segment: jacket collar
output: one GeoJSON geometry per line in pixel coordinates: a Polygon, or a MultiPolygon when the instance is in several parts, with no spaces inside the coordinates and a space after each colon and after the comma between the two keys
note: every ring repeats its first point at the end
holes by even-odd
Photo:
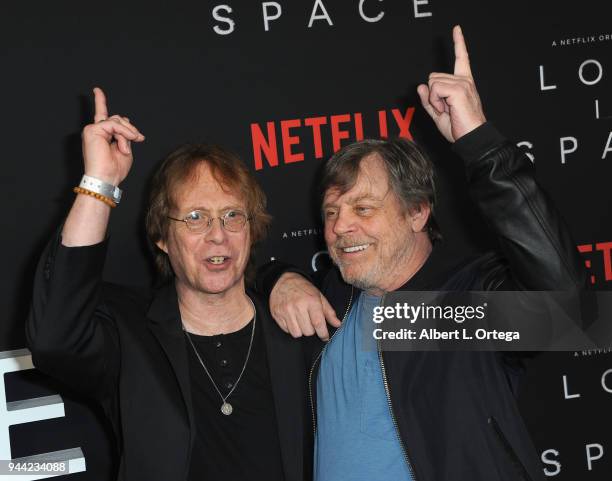
{"type": "MultiPolygon", "coordinates": [[[[247,291],[257,310],[258,327],[261,326],[264,339],[273,395],[283,466],[287,481],[304,479],[303,471],[304,461],[304,429],[308,429],[305,417],[304,360],[299,342],[289,337],[274,325],[266,304],[251,291],[247,291]]],[[[175,286],[172,282],[157,291],[150,305],[148,313],[149,327],[162,347],[174,372],[184,401],[190,428],[190,442],[192,449],[195,435],[195,428],[187,350],[182,325],[175,286]]]]}
{"type": "Polygon", "coordinates": [[[173,282],[169,282],[159,287],[155,292],[147,313],[147,317],[151,323],[157,325],[163,330],[169,334],[182,336],[182,326],[178,304],[178,300],[175,286],[173,282]]]}
{"type": "Polygon", "coordinates": [[[414,290],[418,291],[435,290],[441,288],[456,270],[466,262],[465,257],[455,252],[443,241],[439,241],[433,244],[431,253],[421,268],[402,286],[398,290],[414,290]]]}
{"type": "Polygon", "coordinates": [[[261,327],[266,348],[267,363],[270,375],[281,454],[286,481],[305,479],[304,472],[304,457],[305,449],[304,440],[305,430],[309,429],[306,418],[305,363],[300,342],[292,338],[280,330],[272,318],[267,306],[267,302],[252,292],[246,291],[256,307],[258,323],[261,327]]]}
{"type": "Polygon", "coordinates": [[[189,425],[190,441],[190,453],[195,440],[195,426],[192,401],[190,376],[186,346],[174,283],[170,282],[158,289],[153,298],[147,314],[149,328],[161,346],[174,373],[184,402],[189,425]]]}

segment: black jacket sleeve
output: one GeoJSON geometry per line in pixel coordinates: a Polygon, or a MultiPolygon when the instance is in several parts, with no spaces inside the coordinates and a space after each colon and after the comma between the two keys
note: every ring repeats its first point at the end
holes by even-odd
{"type": "Polygon", "coordinates": [[[503,255],[507,259],[510,271],[510,280],[507,272],[499,271],[498,279],[492,279],[492,287],[504,289],[509,280],[517,288],[531,290],[570,290],[581,289],[586,286],[586,273],[575,244],[561,216],[550,199],[535,180],[533,165],[520,149],[508,141],[488,122],[456,141],[453,149],[464,159],[471,197],[498,238],[503,255]]]}
{"type": "Polygon", "coordinates": [[[43,372],[63,382],[77,391],[100,400],[115,391],[120,362],[118,334],[112,315],[102,301],[103,286],[101,277],[107,250],[107,242],[85,247],[66,247],[61,244],[61,237],[58,233],[46,247],[36,270],[31,311],[26,323],[26,338],[31,351],[34,365],[43,372]]]}

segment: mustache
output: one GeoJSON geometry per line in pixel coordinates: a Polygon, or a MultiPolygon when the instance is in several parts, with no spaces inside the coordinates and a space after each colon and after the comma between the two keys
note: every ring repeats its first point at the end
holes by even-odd
{"type": "Polygon", "coordinates": [[[337,240],[332,246],[337,249],[341,249],[354,246],[373,243],[373,240],[368,238],[343,237],[337,240]]]}

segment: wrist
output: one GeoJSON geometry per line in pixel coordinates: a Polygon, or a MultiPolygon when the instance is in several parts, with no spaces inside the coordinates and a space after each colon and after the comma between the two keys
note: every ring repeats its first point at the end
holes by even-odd
{"type": "Polygon", "coordinates": [[[454,143],[460,140],[477,129],[487,122],[484,117],[475,117],[470,119],[465,119],[461,122],[457,122],[457,125],[453,132],[454,143]]]}
{"type": "Polygon", "coordinates": [[[458,139],[453,145],[453,149],[464,161],[468,161],[481,158],[485,154],[499,145],[505,142],[506,138],[489,122],[485,122],[458,139]]]}
{"type": "Polygon", "coordinates": [[[85,169],[84,175],[92,177],[101,181],[108,184],[115,186],[119,186],[119,185],[123,179],[121,179],[116,175],[98,171],[94,169],[85,169]]]}
{"type": "Polygon", "coordinates": [[[88,174],[84,174],[79,185],[75,191],[79,189],[87,191],[92,194],[96,194],[108,199],[115,204],[119,204],[122,196],[122,190],[114,183],[108,182],[103,179],[88,174]]]}
{"type": "Polygon", "coordinates": [[[297,279],[301,279],[308,280],[307,278],[300,274],[295,272],[285,272],[279,276],[272,290],[286,281],[296,280],[297,279]]]}

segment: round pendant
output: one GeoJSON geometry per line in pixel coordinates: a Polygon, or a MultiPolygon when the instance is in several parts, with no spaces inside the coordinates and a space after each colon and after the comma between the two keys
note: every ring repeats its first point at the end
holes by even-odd
{"type": "Polygon", "coordinates": [[[221,412],[225,415],[231,415],[233,411],[233,409],[232,405],[226,402],[224,402],[221,407],[221,412]]]}

